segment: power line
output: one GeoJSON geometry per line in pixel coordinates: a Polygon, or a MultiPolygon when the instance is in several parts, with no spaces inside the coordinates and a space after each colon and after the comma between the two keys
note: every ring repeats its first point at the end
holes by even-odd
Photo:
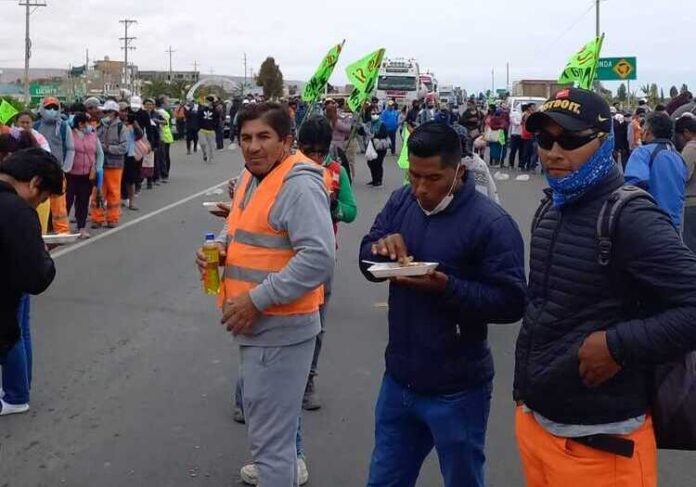
{"type": "Polygon", "coordinates": [[[28,106],[30,102],[29,85],[29,66],[31,54],[31,49],[32,45],[30,37],[30,17],[38,8],[47,6],[47,4],[38,0],[21,0],[18,5],[26,7],[25,20],[26,23],[25,28],[25,58],[24,81],[24,92],[25,102],[28,106]],[[32,6],[35,9],[31,10],[32,6]]]}
{"type": "Polygon", "coordinates": [[[124,25],[124,37],[118,38],[124,42],[122,49],[124,50],[124,78],[123,80],[126,88],[130,90],[130,72],[128,60],[128,54],[129,50],[134,50],[137,48],[135,46],[131,46],[130,42],[137,39],[136,37],[129,36],[128,33],[129,26],[133,24],[138,24],[137,20],[135,20],[126,18],[118,21],[124,25]]]}
{"type": "Polygon", "coordinates": [[[172,49],[172,46],[170,45],[168,50],[164,52],[169,54],[169,80],[171,84],[172,78],[172,54],[177,51],[172,49]]]}

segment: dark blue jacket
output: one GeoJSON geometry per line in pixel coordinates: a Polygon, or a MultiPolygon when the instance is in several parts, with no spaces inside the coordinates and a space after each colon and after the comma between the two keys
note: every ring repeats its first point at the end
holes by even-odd
{"type": "Polygon", "coordinates": [[[524,310],[526,294],[523,241],[515,222],[502,208],[475,189],[475,180],[467,175],[463,186],[447,209],[439,214],[426,216],[407,186],[394,192],[362,243],[360,252],[361,270],[368,280],[375,281],[361,260],[385,260],[372,255],[371,246],[379,239],[394,233],[402,234],[410,254],[418,261],[439,262],[438,270],[447,274],[449,279],[445,292],[440,296],[390,283],[389,298],[389,341],[386,352],[386,371],[399,383],[423,394],[443,394],[461,391],[491,380],[494,374],[492,357],[487,342],[487,323],[513,323],[520,319],[524,310]]]}
{"type": "Polygon", "coordinates": [[[567,424],[602,424],[625,420],[647,413],[650,406],[652,366],[678,357],[696,348],[696,256],[685,247],[666,213],[644,199],[633,200],[624,207],[617,221],[613,240],[611,266],[605,267],[598,264],[597,220],[603,204],[625,181],[616,167],[607,178],[576,201],[560,209],[552,208],[541,217],[532,233],[528,305],[517,342],[514,398],[522,401],[533,410],[554,421],[567,424]],[[578,351],[587,336],[606,329],[609,351],[622,368],[618,374],[597,388],[584,387],[579,371],[578,351]]]}

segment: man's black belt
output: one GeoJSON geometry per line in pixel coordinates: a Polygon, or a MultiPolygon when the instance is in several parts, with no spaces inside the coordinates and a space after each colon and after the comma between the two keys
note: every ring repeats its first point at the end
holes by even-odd
{"type": "Polygon", "coordinates": [[[635,444],[633,440],[628,439],[606,434],[597,434],[588,436],[568,438],[571,440],[589,447],[598,450],[614,454],[628,458],[632,458],[635,444]]]}

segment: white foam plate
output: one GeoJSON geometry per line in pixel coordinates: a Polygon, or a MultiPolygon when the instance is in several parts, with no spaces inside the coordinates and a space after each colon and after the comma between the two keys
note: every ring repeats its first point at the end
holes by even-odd
{"type": "Polygon", "coordinates": [[[404,277],[413,277],[422,276],[428,273],[428,271],[436,269],[439,264],[437,263],[425,262],[415,262],[406,266],[396,262],[394,263],[379,263],[373,265],[367,269],[375,278],[404,277]]]}
{"type": "Polygon", "coordinates": [[[50,244],[65,244],[72,243],[78,240],[80,234],[50,234],[48,235],[43,235],[43,239],[45,243],[50,244]]]}

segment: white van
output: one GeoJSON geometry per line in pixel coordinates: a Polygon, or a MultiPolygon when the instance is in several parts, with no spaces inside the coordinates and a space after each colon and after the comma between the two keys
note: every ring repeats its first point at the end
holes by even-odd
{"type": "Polygon", "coordinates": [[[507,101],[510,112],[516,111],[521,112],[521,107],[526,104],[533,103],[536,105],[537,109],[547,100],[541,97],[523,97],[509,97],[507,101]]]}

